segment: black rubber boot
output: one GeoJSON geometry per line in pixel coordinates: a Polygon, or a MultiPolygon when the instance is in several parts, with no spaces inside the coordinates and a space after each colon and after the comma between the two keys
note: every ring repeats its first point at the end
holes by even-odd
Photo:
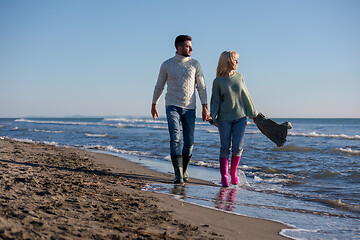
{"type": "Polygon", "coordinates": [[[182,156],[176,156],[171,158],[174,170],[175,175],[174,184],[180,184],[184,183],[183,176],[183,160],[182,156]]]}
{"type": "Polygon", "coordinates": [[[189,181],[188,166],[191,160],[192,156],[192,155],[190,156],[183,156],[183,178],[184,182],[185,182],[189,181]]]}

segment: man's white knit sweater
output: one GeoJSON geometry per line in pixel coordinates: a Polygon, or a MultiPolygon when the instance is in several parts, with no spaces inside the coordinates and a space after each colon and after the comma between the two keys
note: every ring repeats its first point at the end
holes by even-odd
{"type": "Polygon", "coordinates": [[[200,98],[201,104],[207,104],[207,96],[205,83],[202,71],[199,62],[189,57],[185,57],[177,54],[175,56],[165,61],[161,66],[157,82],[154,90],[152,103],[157,104],[163,91],[165,85],[167,82],[167,92],[165,98],[165,106],[176,106],[187,109],[196,109],[196,101],[195,88],[196,86],[200,98]]]}

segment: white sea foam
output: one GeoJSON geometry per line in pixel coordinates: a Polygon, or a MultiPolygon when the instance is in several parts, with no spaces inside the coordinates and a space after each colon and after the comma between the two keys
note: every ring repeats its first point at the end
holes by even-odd
{"type": "Polygon", "coordinates": [[[269,183],[276,184],[282,183],[286,183],[290,181],[288,179],[278,178],[269,178],[271,179],[263,180],[269,183]]]}
{"type": "Polygon", "coordinates": [[[238,181],[238,186],[250,186],[246,178],[246,176],[244,172],[240,170],[238,170],[238,177],[239,183],[238,181]]]}
{"type": "Polygon", "coordinates": [[[135,151],[125,150],[116,148],[111,145],[105,146],[97,145],[93,146],[95,145],[91,146],[84,146],[85,149],[90,149],[106,151],[112,152],[125,155],[129,155],[144,156],[150,156],[151,154],[147,152],[135,151]]]}
{"type": "Polygon", "coordinates": [[[350,148],[346,148],[346,149],[341,148],[337,149],[337,148],[333,150],[338,151],[339,151],[339,152],[351,155],[360,156],[360,150],[354,150],[350,148]]]}
{"type": "Polygon", "coordinates": [[[245,165],[239,166],[240,169],[245,170],[260,170],[260,168],[256,167],[249,166],[245,165]]]}
{"type": "Polygon", "coordinates": [[[151,125],[135,124],[128,124],[118,123],[114,125],[120,128],[128,128],[126,127],[135,128],[144,128],[161,129],[167,129],[167,126],[155,125],[151,125]]]}
{"type": "Polygon", "coordinates": [[[55,121],[36,120],[25,119],[16,119],[15,122],[33,123],[42,124],[51,124],[68,125],[106,125],[104,126],[108,125],[108,124],[97,122],[79,122],[55,121]]]}
{"type": "Polygon", "coordinates": [[[109,134],[95,134],[85,133],[84,135],[89,137],[93,137],[104,138],[109,137],[109,134]]]}
{"type": "Polygon", "coordinates": [[[190,164],[198,166],[206,167],[211,168],[219,168],[219,164],[217,163],[207,162],[201,161],[197,160],[199,161],[192,161],[190,164]]]}
{"type": "Polygon", "coordinates": [[[305,133],[299,133],[289,132],[288,135],[293,136],[313,137],[318,137],[333,138],[337,138],[349,140],[360,140],[360,135],[348,136],[350,135],[342,134],[320,134],[315,132],[305,133]]]}
{"type": "Polygon", "coordinates": [[[47,145],[59,146],[60,144],[54,141],[36,141],[31,139],[25,138],[16,138],[4,136],[5,139],[7,139],[21,142],[34,143],[46,144],[47,145]]]}
{"type": "Polygon", "coordinates": [[[31,123],[42,124],[49,124],[68,125],[85,125],[104,126],[109,126],[123,128],[131,127],[136,128],[146,128],[163,129],[167,129],[167,126],[155,125],[134,124],[131,124],[131,121],[123,121],[126,123],[114,123],[112,124],[104,122],[84,122],[64,121],[50,121],[40,120],[20,119],[16,119],[15,122],[31,123]]]}
{"type": "Polygon", "coordinates": [[[263,179],[257,176],[254,176],[254,182],[262,182],[263,180],[263,179]]]}
{"type": "Polygon", "coordinates": [[[141,128],[146,128],[161,129],[168,129],[167,124],[166,126],[152,125],[146,125],[130,124],[125,125],[128,127],[141,128]]]}
{"type": "Polygon", "coordinates": [[[261,134],[261,131],[248,131],[245,133],[250,134],[261,134]]]}
{"type": "Polygon", "coordinates": [[[117,118],[105,118],[104,121],[120,122],[131,123],[146,123],[163,124],[167,124],[167,122],[165,121],[149,119],[139,119],[117,118]]]}
{"type": "Polygon", "coordinates": [[[206,129],[207,132],[212,133],[218,133],[219,132],[217,128],[212,128],[210,129],[206,129]]]}
{"type": "Polygon", "coordinates": [[[32,131],[36,132],[51,133],[63,133],[66,131],[55,131],[41,130],[35,129],[32,131]]]}
{"type": "Polygon", "coordinates": [[[5,139],[14,140],[15,141],[26,142],[30,143],[34,143],[37,141],[31,140],[33,139],[23,138],[19,138],[5,137],[5,139]]]}

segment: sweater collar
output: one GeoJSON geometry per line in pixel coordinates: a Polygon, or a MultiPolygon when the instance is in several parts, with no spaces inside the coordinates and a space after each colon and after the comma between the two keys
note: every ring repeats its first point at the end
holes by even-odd
{"type": "Polygon", "coordinates": [[[178,54],[176,53],[174,58],[175,58],[176,61],[181,62],[185,62],[191,59],[190,57],[186,57],[178,54]]]}

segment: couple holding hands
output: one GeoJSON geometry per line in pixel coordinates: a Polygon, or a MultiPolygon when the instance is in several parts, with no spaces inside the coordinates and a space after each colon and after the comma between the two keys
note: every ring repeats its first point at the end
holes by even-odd
{"type": "Polygon", "coordinates": [[[202,106],[202,119],[218,127],[220,138],[220,154],[219,158],[221,178],[221,183],[223,187],[229,187],[229,163],[230,167],[231,184],[238,185],[237,170],[243,149],[245,129],[247,122],[247,118],[251,118],[255,121],[257,112],[247,89],[242,75],[236,71],[239,57],[238,53],[231,51],[224,51],[220,56],[216,72],[216,77],[213,82],[210,106],[210,112],[208,112],[206,87],[202,71],[199,63],[190,57],[192,50],[191,37],[186,35],[179,35],[175,41],[176,55],[162,63],[153,95],[151,114],[155,120],[158,116],[157,105],[166,83],[167,85],[167,90],[165,98],[166,113],[170,138],[170,155],[174,169],[175,177],[174,184],[181,184],[188,181],[189,177],[187,169],[192,156],[194,141],[195,120],[196,116],[195,110],[196,104],[195,88],[197,89],[202,106]],[[183,147],[181,143],[180,123],[182,127],[183,137],[183,147]],[[230,152],[232,153],[229,160],[230,152]]]}

